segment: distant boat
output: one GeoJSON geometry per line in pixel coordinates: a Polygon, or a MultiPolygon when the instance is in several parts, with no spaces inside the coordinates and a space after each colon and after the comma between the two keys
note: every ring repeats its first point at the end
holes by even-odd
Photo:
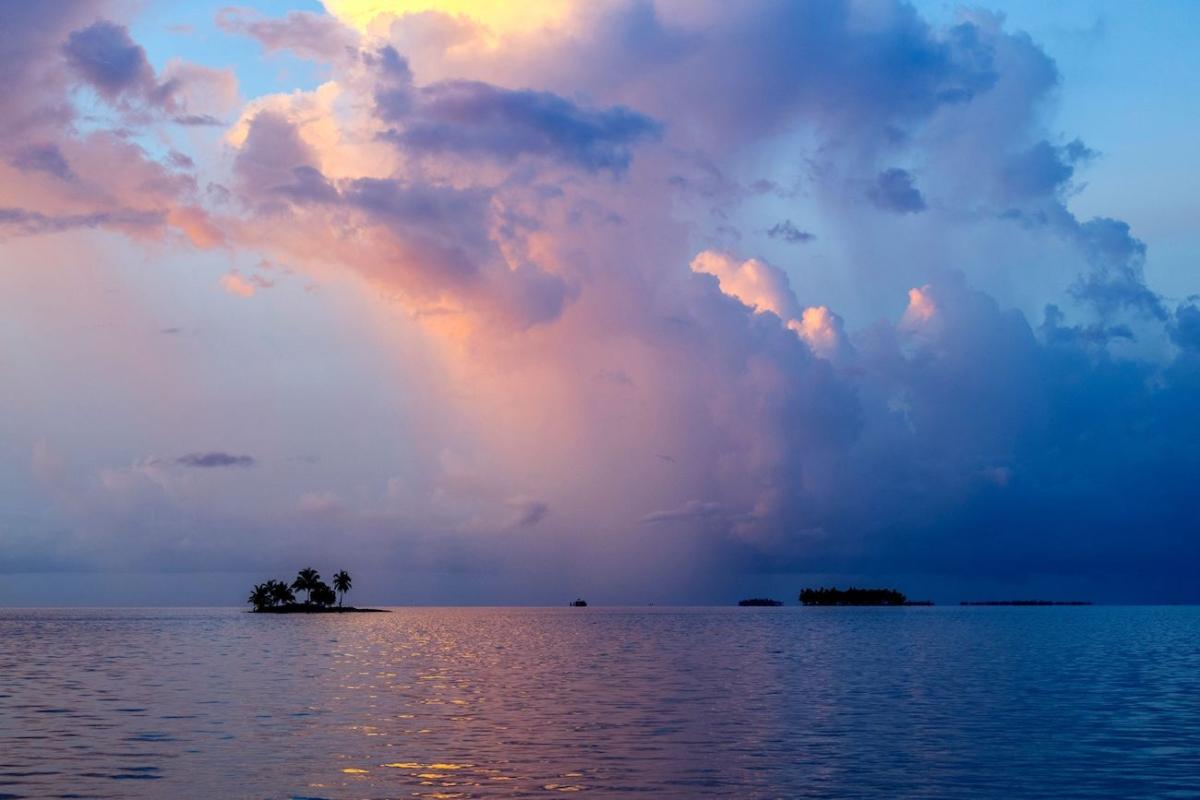
{"type": "Polygon", "coordinates": [[[588,603],[583,599],[579,598],[574,601],[569,605],[572,607],[587,607],[588,603]]]}
{"type": "Polygon", "coordinates": [[[784,605],[782,601],[766,598],[751,598],[739,601],[738,605],[741,607],[776,607],[784,605]]]}

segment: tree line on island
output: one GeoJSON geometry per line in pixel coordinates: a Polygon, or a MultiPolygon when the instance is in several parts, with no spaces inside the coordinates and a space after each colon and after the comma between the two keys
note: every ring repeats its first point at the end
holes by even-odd
{"type": "MultiPolygon", "coordinates": [[[[905,594],[895,589],[881,588],[855,588],[839,589],[835,587],[823,588],[804,588],[797,597],[802,606],[932,606],[934,602],[927,600],[914,601],[908,599],[905,594]]],[[[986,601],[963,601],[959,605],[970,606],[1082,606],[1091,605],[1090,601],[1000,600],[986,601]]],[[[761,597],[742,600],[737,605],[744,607],[775,607],[784,605],[782,601],[761,597]]]]}
{"type": "Polygon", "coordinates": [[[285,581],[271,579],[254,586],[247,600],[255,612],[282,613],[308,613],[324,611],[354,611],[369,610],[343,606],[344,595],[352,588],[352,579],[347,571],[341,570],[332,577],[332,586],[326,583],[314,568],[306,567],[298,572],[297,576],[290,584],[285,581]],[[304,602],[297,602],[296,592],[304,592],[304,602]]]}
{"type": "Polygon", "coordinates": [[[808,606],[859,606],[863,605],[882,606],[899,606],[915,604],[928,605],[928,602],[911,603],[903,592],[886,588],[859,588],[851,587],[844,590],[832,588],[803,589],[799,595],[800,604],[808,606]]]}
{"type": "MultiPolygon", "coordinates": [[[[933,605],[928,601],[909,601],[905,594],[894,589],[880,588],[859,588],[851,587],[843,590],[835,587],[828,588],[805,588],[799,594],[798,599],[801,605],[808,606],[882,606],[933,605]]],[[[758,597],[739,601],[738,605],[744,607],[777,607],[785,604],[781,601],[769,598],[758,597]]]]}

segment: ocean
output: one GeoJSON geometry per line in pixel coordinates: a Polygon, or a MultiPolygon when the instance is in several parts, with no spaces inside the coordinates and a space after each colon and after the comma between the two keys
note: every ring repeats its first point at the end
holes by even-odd
{"type": "Polygon", "coordinates": [[[0,609],[0,798],[49,797],[178,798],[430,798],[593,796],[799,798],[1200,798],[1200,607],[1087,607],[1016,608],[398,608],[387,614],[259,616],[238,609],[0,609]]]}

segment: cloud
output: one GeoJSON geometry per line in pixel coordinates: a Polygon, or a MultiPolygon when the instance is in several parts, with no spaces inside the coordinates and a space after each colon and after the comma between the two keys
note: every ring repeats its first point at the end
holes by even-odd
{"type": "Polygon", "coordinates": [[[210,452],[198,452],[186,454],[176,459],[176,463],[182,466],[196,468],[251,467],[256,463],[254,458],[248,455],[238,455],[217,451],[210,452]]]}
{"type": "Polygon", "coordinates": [[[186,126],[206,126],[219,127],[225,124],[223,121],[209,114],[185,114],[172,117],[172,121],[178,124],[186,126]]]}
{"type": "Polygon", "coordinates": [[[773,239],[780,239],[788,243],[795,244],[805,243],[813,240],[816,238],[814,234],[799,229],[789,220],[785,220],[777,223],[767,230],[767,235],[773,239]]]}
{"type": "Polygon", "coordinates": [[[0,28],[23,46],[0,55],[0,69],[6,76],[8,89],[0,103],[0,233],[7,237],[113,231],[141,240],[164,240],[175,228],[191,239],[206,226],[207,212],[194,201],[194,177],[178,173],[179,165],[168,158],[162,161],[142,144],[141,129],[179,114],[204,113],[203,102],[228,102],[237,95],[232,73],[173,61],[165,67],[160,81],[124,25],[96,18],[107,5],[65,2],[33,13],[19,4],[0,8],[0,28]],[[80,109],[87,101],[73,90],[81,84],[90,87],[116,117],[99,108],[80,109]]]}
{"type": "Polygon", "coordinates": [[[148,112],[165,114],[176,124],[188,126],[218,126],[223,123],[205,108],[228,108],[236,98],[236,79],[231,71],[205,67],[176,60],[169,63],[160,77],[150,64],[142,47],[133,40],[125,26],[101,19],[84,28],[71,32],[61,50],[73,74],[111,105],[122,111],[133,121],[141,121],[139,115],[148,112]]]}
{"type": "Polygon", "coordinates": [[[66,159],[56,144],[52,143],[41,143],[28,145],[17,150],[10,159],[10,164],[23,172],[43,172],[68,182],[75,180],[75,175],[66,159]]]}
{"type": "Polygon", "coordinates": [[[899,168],[889,168],[879,173],[874,184],[869,191],[869,197],[877,208],[896,213],[919,213],[927,208],[924,198],[914,184],[913,176],[907,171],[899,168]]]}
{"type": "Polygon", "coordinates": [[[409,84],[411,77],[396,52],[389,48],[382,51],[378,62],[391,84],[375,94],[377,112],[384,121],[398,124],[381,135],[407,152],[436,155],[452,154],[468,158],[487,157],[507,163],[526,156],[543,158],[591,172],[608,171],[617,175],[628,169],[634,144],[658,138],[662,130],[658,122],[627,108],[586,109],[550,92],[508,89],[477,81],[447,81],[416,88],[409,84]]]}
{"type": "Polygon", "coordinates": [[[802,338],[816,354],[824,358],[833,359],[843,355],[848,345],[843,319],[825,306],[815,306],[804,309],[799,319],[789,321],[788,326],[802,338]]]}
{"type": "Polygon", "coordinates": [[[544,519],[549,512],[549,506],[546,502],[523,496],[517,496],[506,501],[506,506],[512,510],[513,514],[512,525],[516,527],[531,527],[536,525],[544,519]]]}
{"type": "Polygon", "coordinates": [[[316,166],[321,157],[283,113],[263,110],[250,120],[234,166],[243,200],[258,209],[261,225],[243,233],[260,241],[277,237],[289,257],[303,260],[328,250],[351,229],[358,231],[352,264],[364,276],[415,301],[441,307],[452,304],[486,319],[489,324],[522,328],[556,319],[573,292],[567,281],[520,254],[518,239],[527,223],[502,219],[506,213],[491,186],[461,186],[445,181],[374,177],[331,179],[316,166]],[[294,234],[298,225],[307,232],[300,240],[294,234]]]}
{"type": "Polygon", "coordinates": [[[35,235],[61,232],[70,230],[109,227],[130,230],[153,228],[161,225],[166,216],[159,212],[126,209],[80,214],[68,214],[48,215],[35,211],[17,208],[0,208],[0,231],[15,235],[35,235]]]}
{"type": "Polygon", "coordinates": [[[290,50],[302,57],[330,61],[347,56],[357,44],[357,35],[330,16],[306,11],[291,11],[281,18],[265,18],[253,9],[229,7],[219,10],[214,20],[219,28],[228,32],[250,36],[259,42],[267,52],[290,50]]]}
{"type": "Polygon", "coordinates": [[[235,296],[246,298],[254,295],[257,287],[249,280],[234,272],[224,274],[220,277],[219,282],[220,286],[228,293],[235,296]]]}
{"type": "Polygon", "coordinates": [[[63,48],[67,61],[74,70],[102,96],[113,102],[128,94],[137,94],[148,100],[161,90],[156,83],[154,72],[146,58],[144,50],[131,39],[126,27],[104,20],[100,20],[85,28],[72,32],[63,48]]]}
{"type": "Polygon", "coordinates": [[[736,298],[750,308],[760,312],[772,312],[785,321],[799,316],[799,308],[785,272],[757,258],[740,262],[730,254],[704,250],[691,261],[691,268],[693,272],[716,276],[722,292],[736,298]]]}
{"type": "Polygon", "coordinates": [[[1064,148],[1057,148],[1043,139],[1010,159],[1004,170],[1006,189],[1014,198],[1046,195],[1055,193],[1069,181],[1074,173],[1073,162],[1089,159],[1091,152],[1077,139],[1064,148]]]}
{"type": "Polygon", "coordinates": [[[323,492],[309,492],[302,495],[299,500],[297,506],[302,513],[310,515],[325,516],[337,513],[343,508],[342,501],[335,492],[327,491],[323,492]]]}
{"type": "Polygon", "coordinates": [[[1190,351],[1200,351],[1200,308],[1194,304],[1180,304],[1174,312],[1174,320],[1169,329],[1172,340],[1180,347],[1190,351]]]}
{"type": "Polygon", "coordinates": [[[1200,315],[1193,300],[1167,302],[1150,278],[1148,245],[1121,219],[1077,217],[1067,205],[1095,154],[1053,122],[1059,75],[1050,54],[995,14],[969,9],[948,26],[933,25],[908,3],[642,3],[565,5],[548,29],[513,14],[499,27],[430,10],[348,27],[315,12],[270,19],[240,8],[219,13],[218,27],[318,62],[319,86],[239,101],[229,77],[176,65],[154,73],[124,24],[51,8],[40,22],[3,6],[32,45],[29,63],[0,52],[14,89],[0,101],[0,230],[27,289],[49,264],[94,254],[97,274],[121,279],[37,296],[43,305],[9,300],[32,354],[17,354],[12,431],[58,430],[88,455],[72,464],[46,450],[29,467],[47,522],[20,545],[22,562],[192,569],[341,546],[375,563],[463,576],[459,585],[504,595],[559,580],[713,601],[714,585],[806,574],[904,576],[904,586],[937,576],[1020,584],[1040,576],[1148,598],[1187,581],[1198,551],[1191,476],[1197,474],[1200,315]],[[252,334],[257,305],[218,326],[171,288],[184,270],[137,270],[195,259],[227,291],[246,297],[276,280],[246,265],[276,259],[330,291],[304,296],[313,324],[279,326],[267,345],[246,334],[235,366],[214,328],[252,334]],[[171,463],[109,456],[140,442],[185,453],[199,431],[279,467],[238,472],[237,486],[195,466],[250,466],[252,457],[198,452],[171,463]],[[146,367],[110,365],[125,340],[64,334],[62,319],[147,331],[178,320],[188,337],[148,337],[146,367]],[[153,308],[108,310],[109,285],[143,289],[153,308]],[[236,119],[223,138],[232,162],[214,158],[207,121],[236,119]],[[101,446],[69,421],[95,417],[116,433],[101,446]],[[278,407],[271,425],[248,425],[239,409],[278,407]],[[81,376],[93,361],[105,366],[93,392],[81,376]],[[37,369],[79,351],[80,368],[37,369]],[[321,452],[321,463],[295,465],[286,453],[321,452]],[[167,396],[172,426],[155,423],[167,396]]]}
{"type": "Polygon", "coordinates": [[[648,524],[655,524],[671,522],[691,521],[716,517],[725,513],[724,509],[720,503],[697,500],[689,500],[681,506],[676,508],[651,512],[641,518],[641,522],[648,524]]]}

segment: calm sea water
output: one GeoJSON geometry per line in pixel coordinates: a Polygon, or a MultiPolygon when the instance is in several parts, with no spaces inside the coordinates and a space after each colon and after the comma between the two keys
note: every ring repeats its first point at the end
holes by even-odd
{"type": "Polygon", "coordinates": [[[1200,607],[936,608],[898,609],[398,609],[389,614],[303,617],[256,616],[233,610],[0,610],[0,797],[310,798],[537,797],[584,791],[596,796],[809,798],[1200,798],[1200,607]]]}

